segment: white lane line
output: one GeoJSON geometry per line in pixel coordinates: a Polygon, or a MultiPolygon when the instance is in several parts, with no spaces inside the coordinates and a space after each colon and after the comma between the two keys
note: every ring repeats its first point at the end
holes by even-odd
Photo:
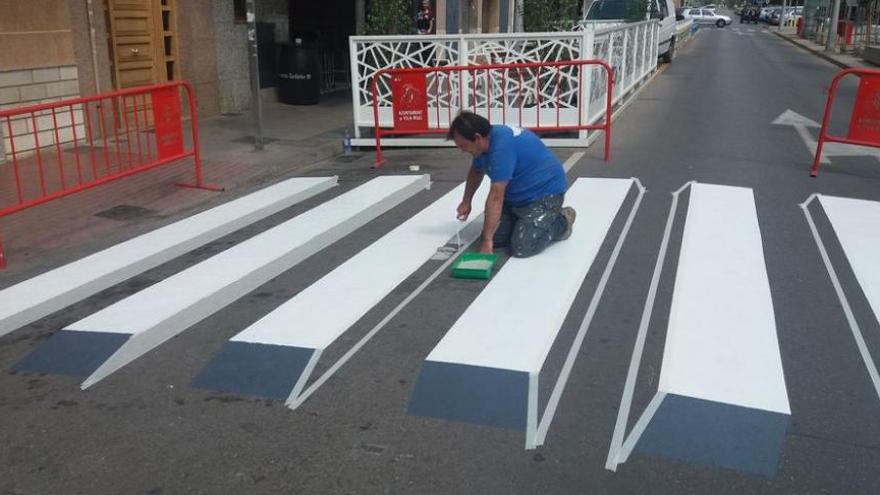
{"type": "Polygon", "coordinates": [[[811,214],[808,209],[809,204],[818,197],[818,194],[813,194],[803,203],[799,205],[804,213],[834,288],[840,302],[862,358],[877,394],[880,398],[880,375],[868,349],[859,326],[855,318],[850,305],[831,262],[824,244],[819,234],[811,214]]]}
{"type": "Polygon", "coordinates": [[[575,152],[567,159],[563,165],[563,167],[567,174],[570,170],[574,164],[578,162],[585,154],[585,152],[575,152]]]}
{"type": "MultiPolygon", "coordinates": [[[[285,405],[294,410],[301,405],[319,388],[380,331],[401,311],[413,300],[419,295],[459,257],[454,255],[445,261],[424,281],[377,324],[309,387],[300,394],[298,389],[302,388],[299,383],[287,400],[285,405]]],[[[474,218],[473,222],[461,232],[462,248],[468,246],[476,240],[481,234],[482,219],[483,215],[474,218]]],[[[301,376],[305,379],[311,374],[311,369],[307,369],[301,376]]]]}
{"type": "Polygon", "coordinates": [[[614,248],[584,317],[568,354],[537,429],[536,433],[535,446],[543,444],[570,374],[603,294],[618,257],[641,203],[646,190],[637,178],[633,178],[633,182],[639,192],[614,248]]]}
{"type": "Polygon", "coordinates": [[[612,471],[615,471],[617,464],[626,462],[635,446],[649,424],[654,415],[659,408],[666,396],[666,393],[658,391],[652,399],[639,419],[634,426],[632,432],[621,447],[616,456],[616,463],[612,471]]]}
{"type": "Polygon", "coordinates": [[[673,199],[670,208],[654,271],[642,315],[626,380],[619,410],[606,463],[606,469],[615,471],[618,464],[618,453],[624,441],[626,423],[629,417],[633,398],[636,380],[644,348],[647,333],[656,297],[662,270],[667,254],[669,240],[677,208],[680,193],[696,182],[691,180],[672,193],[673,199]]]}

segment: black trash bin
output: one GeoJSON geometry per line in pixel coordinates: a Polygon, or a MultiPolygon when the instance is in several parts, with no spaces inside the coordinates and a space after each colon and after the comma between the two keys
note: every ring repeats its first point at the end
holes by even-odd
{"type": "Polygon", "coordinates": [[[282,103],[296,105],[312,105],[318,103],[320,94],[320,65],[318,51],[316,44],[308,38],[300,37],[294,37],[294,44],[282,44],[280,54],[278,69],[279,82],[278,83],[279,99],[282,103]]]}

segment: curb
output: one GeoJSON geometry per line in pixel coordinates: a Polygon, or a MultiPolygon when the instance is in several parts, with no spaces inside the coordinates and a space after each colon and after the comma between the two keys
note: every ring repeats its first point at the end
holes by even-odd
{"type": "Polygon", "coordinates": [[[853,67],[833,57],[822,52],[813,50],[778,32],[772,32],[777,36],[798,47],[821,58],[826,61],[844,69],[853,67]]]}

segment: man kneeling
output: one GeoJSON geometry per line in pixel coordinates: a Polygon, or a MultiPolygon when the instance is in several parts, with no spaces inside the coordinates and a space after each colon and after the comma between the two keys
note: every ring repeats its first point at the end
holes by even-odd
{"type": "Polygon", "coordinates": [[[458,148],[472,155],[473,159],[468,175],[463,199],[457,210],[459,220],[466,220],[472,209],[472,199],[484,176],[489,175],[491,185],[486,205],[480,252],[491,253],[494,248],[507,247],[511,256],[528,257],[539,253],[553,242],[567,239],[571,233],[576,214],[574,208],[562,206],[568,181],[561,163],[532,131],[504,125],[491,125],[487,119],[470,112],[463,112],[451,122],[447,138],[453,140],[458,148]]]}

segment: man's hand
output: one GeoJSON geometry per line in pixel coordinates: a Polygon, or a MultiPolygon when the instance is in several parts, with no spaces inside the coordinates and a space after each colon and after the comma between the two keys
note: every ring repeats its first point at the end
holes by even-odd
{"type": "Polygon", "coordinates": [[[470,202],[462,201],[459,205],[457,209],[457,219],[461,221],[466,221],[472,209],[470,202]]]}
{"type": "Polygon", "coordinates": [[[479,250],[480,253],[488,254],[492,254],[494,248],[493,239],[483,240],[480,245],[479,250]]]}

